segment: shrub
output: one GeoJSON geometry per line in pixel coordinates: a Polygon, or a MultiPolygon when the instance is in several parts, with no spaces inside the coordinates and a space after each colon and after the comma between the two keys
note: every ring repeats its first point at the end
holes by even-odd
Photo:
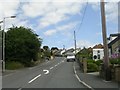
{"type": "Polygon", "coordinates": [[[7,65],[5,65],[6,67],[5,68],[9,70],[13,70],[23,68],[25,66],[19,62],[11,61],[12,62],[8,62],[4,63],[7,65]]]}
{"type": "Polygon", "coordinates": [[[94,63],[88,63],[87,66],[87,72],[94,72],[98,71],[98,66],[94,63]]]}
{"type": "Polygon", "coordinates": [[[120,65],[120,57],[118,60],[118,64],[120,65]]]}
{"type": "Polygon", "coordinates": [[[118,59],[112,59],[114,58],[110,59],[110,63],[113,64],[118,64],[118,59]]]}
{"type": "Polygon", "coordinates": [[[99,67],[102,62],[103,64],[103,60],[99,60],[95,61],[95,62],[99,67]]]}
{"type": "Polygon", "coordinates": [[[95,61],[91,59],[92,60],[87,60],[87,63],[95,63],[95,61]]]}

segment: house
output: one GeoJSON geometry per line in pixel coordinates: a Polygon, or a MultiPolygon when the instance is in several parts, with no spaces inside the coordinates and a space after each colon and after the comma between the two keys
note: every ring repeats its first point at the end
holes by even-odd
{"type": "Polygon", "coordinates": [[[92,50],[93,50],[93,60],[96,60],[94,61],[98,60],[102,60],[104,57],[104,48],[102,44],[97,44],[99,45],[95,45],[92,50]]]}
{"type": "Polygon", "coordinates": [[[76,48],[76,53],[75,50],[73,52],[74,54],[79,52],[81,49],[82,48],[76,48]]]}
{"type": "Polygon", "coordinates": [[[109,57],[115,58],[119,56],[120,56],[120,33],[116,33],[118,34],[110,34],[110,37],[108,39],[108,43],[109,53],[109,57]]]}

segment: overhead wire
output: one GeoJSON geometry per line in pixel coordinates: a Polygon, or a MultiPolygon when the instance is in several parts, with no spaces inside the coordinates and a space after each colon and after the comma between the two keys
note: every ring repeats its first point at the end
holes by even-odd
{"type": "Polygon", "coordinates": [[[76,37],[78,33],[82,26],[85,16],[88,4],[88,0],[87,2],[83,13],[83,16],[81,20],[80,24],[77,30],[76,31],[76,37]]]}

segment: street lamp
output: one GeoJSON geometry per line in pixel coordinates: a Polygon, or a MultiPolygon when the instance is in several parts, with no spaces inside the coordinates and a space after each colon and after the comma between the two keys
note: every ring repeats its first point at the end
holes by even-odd
{"type": "Polygon", "coordinates": [[[0,21],[0,23],[3,23],[3,21],[0,21]]]}
{"type": "Polygon", "coordinates": [[[5,23],[6,25],[5,20],[8,18],[15,18],[17,16],[11,16],[7,17],[4,17],[2,23],[3,21],[3,27],[2,40],[3,44],[2,42],[2,52],[3,50],[2,55],[2,72],[6,71],[5,70],[5,23]]]}

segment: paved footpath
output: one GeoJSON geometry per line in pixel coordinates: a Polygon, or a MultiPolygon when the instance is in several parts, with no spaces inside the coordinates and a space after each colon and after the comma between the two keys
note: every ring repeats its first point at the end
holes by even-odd
{"type": "Polygon", "coordinates": [[[109,88],[109,90],[120,90],[120,83],[113,81],[107,82],[101,78],[100,79],[99,73],[83,73],[80,69],[79,64],[75,62],[75,69],[77,74],[81,81],[83,81],[88,85],[92,87],[92,88],[96,90],[96,89],[100,89],[101,90],[100,88],[107,88],[105,89],[109,88]]]}

